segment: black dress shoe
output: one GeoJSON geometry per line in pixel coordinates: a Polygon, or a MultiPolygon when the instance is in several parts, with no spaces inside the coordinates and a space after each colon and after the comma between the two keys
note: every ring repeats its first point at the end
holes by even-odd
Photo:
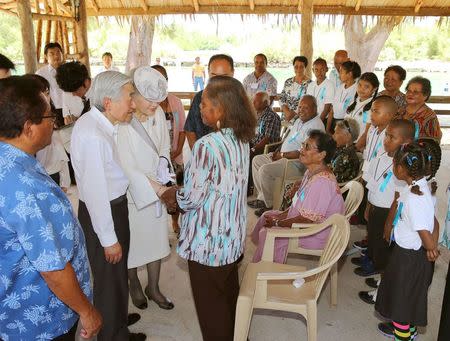
{"type": "Polygon", "coordinates": [[[130,326],[138,322],[141,318],[140,314],[136,313],[130,313],[132,314],[128,314],[128,317],[127,326],[130,326]]]}
{"type": "Polygon", "coordinates": [[[142,341],[146,340],[146,334],[142,333],[129,333],[129,341],[142,341]]]}
{"type": "Polygon", "coordinates": [[[370,286],[371,287],[376,289],[377,287],[378,289],[379,281],[374,278],[367,278],[365,281],[366,285],[370,286]]]}
{"type": "Polygon", "coordinates": [[[169,300],[166,297],[166,300],[161,302],[154,299],[150,294],[148,290],[148,287],[146,287],[144,291],[147,296],[149,300],[153,300],[161,309],[170,310],[174,308],[174,304],[169,300]]]}
{"type": "Polygon", "coordinates": [[[134,299],[132,295],[130,295],[132,300],[133,305],[139,309],[142,310],[146,309],[148,306],[146,298],[144,296],[143,300],[134,299]]]}
{"type": "Polygon", "coordinates": [[[264,205],[265,206],[259,209],[254,212],[256,216],[260,217],[263,213],[272,209],[273,208],[269,208],[264,205]]]}
{"type": "Polygon", "coordinates": [[[247,203],[249,207],[256,209],[260,208],[265,207],[264,202],[260,200],[256,199],[257,200],[248,201],[247,203]]]}
{"type": "Polygon", "coordinates": [[[358,295],[360,299],[366,303],[371,304],[375,304],[374,295],[367,291],[360,291],[358,295]]]}

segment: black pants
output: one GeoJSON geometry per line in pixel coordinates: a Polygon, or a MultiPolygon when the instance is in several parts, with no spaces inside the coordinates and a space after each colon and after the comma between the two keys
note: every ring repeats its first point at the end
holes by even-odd
{"type": "Polygon", "coordinates": [[[189,273],[192,290],[196,309],[203,338],[204,341],[232,341],[234,334],[235,313],[237,301],[239,293],[238,270],[238,261],[231,264],[217,267],[206,266],[194,261],[188,261],[189,273]]]}
{"type": "Polygon", "coordinates": [[[129,288],[128,287],[127,259],[129,250],[130,236],[127,200],[125,194],[111,202],[111,209],[114,225],[115,232],[122,249],[122,258],[120,262],[116,264],[111,264],[106,261],[103,248],[92,226],[91,220],[88,211],[84,202],[79,201],[78,217],[84,231],[89,259],[94,280],[94,305],[99,311],[103,318],[103,327],[97,337],[97,341],[128,341],[129,333],[127,326],[129,288]]]}
{"type": "Polygon", "coordinates": [[[76,331],[77,331],[78,321],[76,321],[73,327],[65,334],[59,336],[53,339],[52,341],[75,341],[76,331]]]}
{"type": "Polygon", "coordinates": [[[447,274],[446,282],[443,300],[442,305],[440,324],[438,337],[438,341],[446,341],[450,340],[450,261],[447,274]]]}
{"type": "Polygon", "coordinates": [[[372,205],[369,214],[369,219],[367,224],[368,238],[368,255],[373,262],[376,270],[380,271],[384,270],[388,263],[391,250],[389,244],[383,237],[384,231],[384,226],[388,216],[389,212],[389,208],[382,208],[372,205]]]}

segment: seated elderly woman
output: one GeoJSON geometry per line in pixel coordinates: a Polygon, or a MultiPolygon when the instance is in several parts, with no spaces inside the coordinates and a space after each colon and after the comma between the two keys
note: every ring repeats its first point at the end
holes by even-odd
{"type": "MultiPolygon", "coordinates": [[[[336,150],[336,142],[326,133],[312,129],[307,140],[303,143],[299,159],[307,168],[305,174],[293,200],[291,207],[285,211],[266,211],[258,221],[251,235],[252,241],[258,246],[253,258],[253,263],[261,260],[266,234],[268,228],[291,228],[293,223],[319,223],[325,220],[333,214],[344,212],[344,202],[335,177],[328,165],[336,150]]],[[[299,245],[308,249],[324,249],[329,233],[329,228],[311,236],[299,239],[299,245]]],[[[283,263],[287,255],[288,243],[288,238],[276,238],[275,243],[274,262],[283,263]]]]}

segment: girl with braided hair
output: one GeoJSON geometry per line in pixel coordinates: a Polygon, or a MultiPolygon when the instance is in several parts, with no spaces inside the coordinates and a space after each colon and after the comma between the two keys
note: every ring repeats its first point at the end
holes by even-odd
{"type": "Polygon", "coordinates": [[[347,108],[345,118],[353,118],[359,123],[359,134],[357,144],[361,150],[365,146],[367,131],[371,123],[371,108],[373,100],[376,98],[379,86],[379,81],[376,75],[370,71],[362,74],[357,83],[357,89],[354,98],[353,103],[347,108]]]}
{"type": "Polygon", "coordinates": [[[430,190],[433,197],[433,202],[436,207],[436,198],[437,184],[435,176],[440,166],[442,154],[441,148],[439,144],[436,140],[427,138],[423,138],[418,140],[419,144],[425,151],[427,155],[427,163],[428,161],[427,171],[426,175],[428,183],[430,187],[430,190]]]}
{"type": "Polygon", "coordinates": [[[437,247],[438,231],[434,224],[434,208],[431,191],[428,186],[426,177],[429,170],[428,154],[426,148],[418,143],[403,144],[395,153],[394,158],[393,170],[396,177],[406,182],[408,186],[400,190],[392,237],[394,243],[392,254],[381,281],[375,305],[376,311],[384,317],[390,319],[392,323],[380,323],[377,328],[383,333],[393,331],[395,340],[414,340],[417,334],[416,326],[427,326],[427,298],[428,290],[433,274],[433,263],[440,254],[437,247]]]}

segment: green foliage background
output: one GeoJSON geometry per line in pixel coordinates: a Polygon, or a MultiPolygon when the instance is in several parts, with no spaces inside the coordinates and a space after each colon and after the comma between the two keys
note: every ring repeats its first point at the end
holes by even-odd
{"type": "MultiPolygon", "coordinates": [[[[154,50],[153,55],[165,58],[178,58],[184,54],[197,51],[221,50],[235,56],[237,60],[251,60],[255,53],[264,52],[272,62],[289,62],[293,56],[298,54],[300,41],[299,34],[299,27],[297,22],[266,24],[257,29],[246,26],[246,21],[242,21],[242,28],[238,32],[224,33],[220,31],[197,30],[187,21],[178,20],[167,24],[163,22],[157,21],[154,43],[154,50]]],[[[380,61],[387,60],[403,60],[407,61],[432,59],[446,61],[450,61],[450,21],[446,21],[440,26],[435,24],[425,25],[418,25],[414,22],[409,21],[394,29],[381,52],[380,61]]],[[[126,59],[129,33],[129,23],[125,20],[119,24],[114,18],[90,18],[88,31],[91,59],[96,62],[104,51],[110,51],[117,61],[126,59]]],[[[22,61],[22,50],[19,20],[15,17],[0,12],[0,53],[4,54],[16,61],[22,61]]],[[[335,50],[344,46],[344,38],[342,27],[323,24],[315,25],[314,32],[314,55],[324,57],[330,61],[335,50]]]]}

